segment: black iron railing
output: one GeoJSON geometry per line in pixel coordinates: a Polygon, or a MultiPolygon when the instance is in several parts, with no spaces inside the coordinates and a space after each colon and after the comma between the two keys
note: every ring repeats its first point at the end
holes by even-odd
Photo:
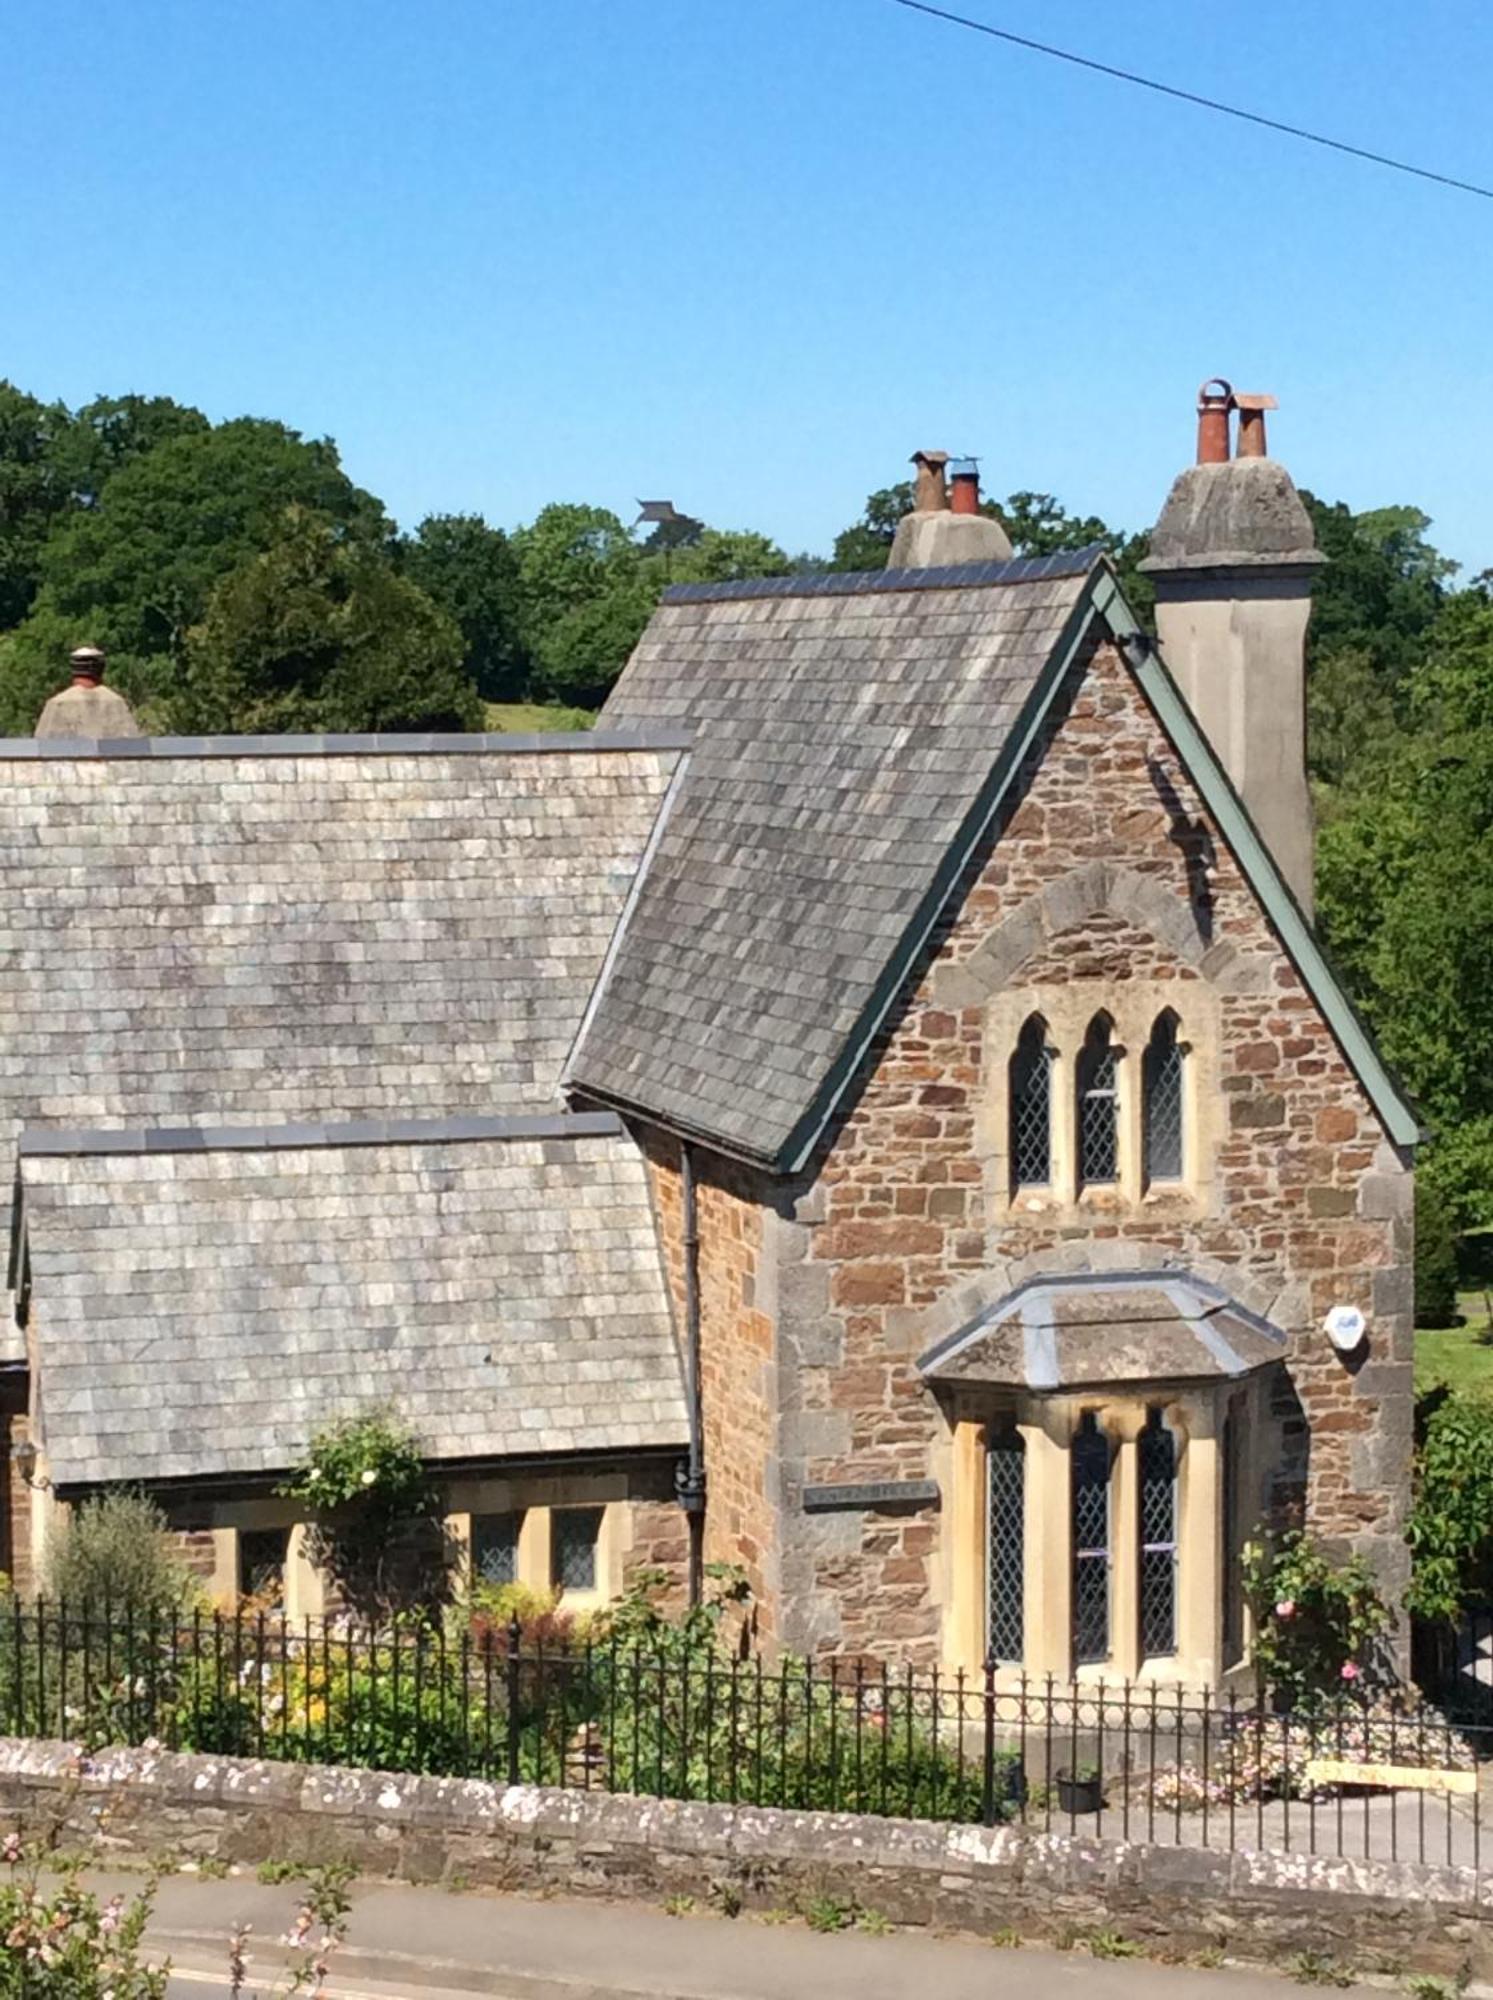
{"type": "Polygon", "coordinates": [[[1016,1821],[1045,1830],[1213,1848],[1261,1847],[1481,1865],[1479,1774],[1491,1733],[1386,1689],[1321,1698],[1287,1713],[1251,1697],[1095,1680],[1069,1685],[1010,1676],[737,1657],[673,1631],[556,1643],[522,1627],[448,1618],[370,1630],[332,1620],[121,1612],[12,1600],[0,1621],[0,1733],[104,1746],[131,1745],[796,1809],[821,1809],[996,1825],[1016,1821]]]}

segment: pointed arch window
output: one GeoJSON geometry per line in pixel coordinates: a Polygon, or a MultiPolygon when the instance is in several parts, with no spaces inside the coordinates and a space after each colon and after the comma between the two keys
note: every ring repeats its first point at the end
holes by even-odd
{"type": "Polygon", "coordinates": [[[1098,1663],[1110,1657],[1110,1448],[1093,1410],[1085,1412],[1070,1447],[1072,1558],[1072,1628],[1073,1656],[1076,1664],[1098,1663]]]}
{"type": "Polygon", "coordinates": [[[1156,1018],[1143,1059],[1143,1110],[1145,1177],[1148,1184],[1181,1180],[1184,1175],[1184,1047],[1179,1038],[1179,1019],[1169,1008],[1156,1018]]]}
{"type": "Polygon", "coordinates": [[[1010,1152],[1013,1187],[1048,1187],[1052,1178],[1052,1050],[1049,1045],[1047,1025],[1040,1015],[1032,1015],[1024,1024],[1009,1066],[1010,1152]]]}
{"type": "Polygon", "coordinates": [[[1118,1053],[1113,1040],[1113,1025],[1107,1014],[1097,1015],[1089,1026],[1077,1067],[1078,1156],[1080,1185],[1113,1184],[1118,1178],[1118,1129],[1117,1106],[1118,1053]]]}
{"type": "Polygon", "coordinates": [[[1140,1529],[1139,1578],[1141,1653],[1146,1658],[1166,1656],[1176,1653],[1177,1562],[1178,1558],[1176,1441],[1158,1406],[1150,1408],[1139,1441],[1139,1507],[1140,1529]]]}

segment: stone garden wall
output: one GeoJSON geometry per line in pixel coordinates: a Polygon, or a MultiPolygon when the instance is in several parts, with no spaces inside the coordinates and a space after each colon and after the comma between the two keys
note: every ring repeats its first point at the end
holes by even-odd
{"type": "Polygon", "coordinates": [[[1474,1869],[1264,1852],[1221,1852],[828,1813],[790,1812],[130,1750],[81,1755],[75,1746],[0,1738],[0,1823],[106,1861],[162,1855],[230,1862],[350,1860],[368,1874],[508,1891],[659,1899],[683,1895],[726,1912],[792,1909],[817,1896],[849,1897],[897,1924],[1065,1941],[1085,1931],[1117,1931],[1168,1955],[1210,1951],[1281,1966],[1305,1950],[1363,1971],[1416,1970],[1486,1979],[1493,1973],[1493,1884],[1474,1869]]]}

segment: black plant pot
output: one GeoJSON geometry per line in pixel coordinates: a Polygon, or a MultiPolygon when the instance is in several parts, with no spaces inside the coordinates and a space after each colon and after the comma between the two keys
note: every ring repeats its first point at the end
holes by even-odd
{"type": "Polygon", "coordinates": [[[1098,1813],[1103,1805],[1103,1781],[1101,1775],[1077,1776],[1066,1770],[1059,1770],[1055,1776],[1060,1807],[1063,1812],[1072,1815],[1098,1813]]]}

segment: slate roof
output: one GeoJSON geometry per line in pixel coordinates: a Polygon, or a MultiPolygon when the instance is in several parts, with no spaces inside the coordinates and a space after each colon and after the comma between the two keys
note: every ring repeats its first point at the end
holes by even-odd
{"type": "Polygon", "coordinates": [[[1020,1286],[919,1359],[919,1370],[928,1378],[1047,1391],[1156,1382],[1236,1378],[1283,1357],[1286,1334],[1208,1282],[1182,1271],[1042,1279],[1020,1286]]]}
{"type": "Polygon", "coordinates": [[[679,754],[680,736],[216,739],[85,744],[60,740],[0,742],[0,1148],[8,1148],[21,1124],[111,1127],[423,1116],[557,1107],[558,1078],[679,754]]]}
{"type": "Polygon", "coordinates": [[[45,1444],[57,1485],[261,1474],[286,1469],[325,1422],[383,1397],[395,1401],[437,1461],[682,1445],[686,1433],[684,1400],[642,1158],[611,1116],[432,1122],[418,1135],[392,1141],[367,1125],[305,1137],[237,1128],[170,1138],[129,1133],[35,1135],[21,1144],[22,1202],[45,1444]]]}
{"type": "Polygon", "coordinates": [[[1039,675],[1078,630],[1100,558],[1092,550],[1034,561],[675,588],[667,593],[603,713],[604,725],[685,727],[694,745],[567,1075],[574,1087],[776,1165],[796,1166],[813,1142],[837,1083],[891,998],[979,827],[995,770],[1011,752],[1039,675]]]}

